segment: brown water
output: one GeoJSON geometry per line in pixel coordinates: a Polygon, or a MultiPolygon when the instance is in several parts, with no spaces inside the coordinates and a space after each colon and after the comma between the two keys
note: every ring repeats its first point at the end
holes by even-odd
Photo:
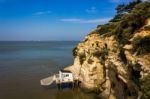
{"type": "Polygon", "coordinates": [[[0,42],[0,99],[99,99],[97,95],[90,93],[85,93],[81,90],[80,89],[76,89],[72,90],[72,89],[57,90],[57,86],[53,85],[49,87],[44,87],[40,85],[40,79],[42,79],[51,75],[58,72],[58,71],[66,66],[70,65],[73,61],[72,54],[72,48],[75,47],[78,42],[0,42]]]}

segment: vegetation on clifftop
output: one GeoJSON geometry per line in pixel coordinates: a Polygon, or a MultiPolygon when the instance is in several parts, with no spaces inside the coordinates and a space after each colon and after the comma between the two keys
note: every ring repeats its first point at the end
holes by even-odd
{"type": "MultiPolygon", "coordinates": [[[[116,7],[117,12],[116,16],[108,23],[103,25],[98,25],[96,30],[92,33],[99,33],[100,35],[105,34],[107,36],[109,36],[114,35],[118,41],[119,41],[120,45],[124,45],[128,43],[130,38],[132,38],[135,33],[143,26],[144,26],[147,19],[150,18],[150,2],[142,2],[139,0],[132,2],[126,5],[124,4],[118,5],[117,9],[116,7]]],[[[149,45],[148,43],[144,43],[144,46],[140,46],[140,44],[133,44],[135,45],[137,49],[146,49],[143,51],[138,51],[140,55],[141,54],[150,52],[150,47],[147,46],[149,45]]],[[[144,27],[147,29],[149,29],[149,26],[144,27]]],[[[141,43],[146,41],[142,40],[141,43]]],[[[147,39],[148,41],[148,38],[147,39]]]]}

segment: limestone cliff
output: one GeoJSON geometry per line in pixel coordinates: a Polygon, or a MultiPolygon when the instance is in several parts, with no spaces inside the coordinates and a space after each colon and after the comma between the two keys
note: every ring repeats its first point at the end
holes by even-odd
{"type": "MultiPolygon", "coordinates": [[[[75,47],[73,51],[74,59],[74,63],[73,65],[66,68],[64,69],[69,70],[75,75],[79,76],[78,80],[81,81],[81,87],[86,88],[93,91],[98,91],[102,99],[140,99],[142,97],[143,93],[141,89],[140,81],[145,77],[149,75],[150,71],[150,55],[149,50],[144,46],[150,46],[148,42],[150,41],[150,21],[148,18],[144,24],[144,25],[137,30],[130,38],[126,43],[122,43],[118,40],[114,34],[108,35],[107,33],[103,34],[97,33],[97,31],[94,31],[86,36],[84,41],[78,44],[76,48],[75,47]]],[[[96,29],[99,31],[103,28],[100,27],[96,29]]]]}

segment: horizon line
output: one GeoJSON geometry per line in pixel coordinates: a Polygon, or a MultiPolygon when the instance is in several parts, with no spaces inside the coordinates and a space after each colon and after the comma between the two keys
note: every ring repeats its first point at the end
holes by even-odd
{"type": "Polygon", "coordinates": [[[84,41],[82,40],[0,40],[0,42],[45,42],[58,41],[58,42],[65,41],[84,41]]]}

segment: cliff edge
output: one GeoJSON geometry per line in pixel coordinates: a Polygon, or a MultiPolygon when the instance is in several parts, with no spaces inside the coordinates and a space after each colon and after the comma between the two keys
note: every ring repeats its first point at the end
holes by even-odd
{"type": "MultiPolygon", "coordinates": [[[[137,2],[134,6],[130,12],[124,14],[116,20],[116,16],[112,21],[107,24],[98,26],[96,30],[92,31],[91,33],[86,36],[84,41],[80,43],[74,48],[73,53],[74,57],[74,61],[73,65],[64,69],[71,71],[75,75],[79,76],[78,80],[81,82],[80,85],[82,87],[90,90],[99,93],[102,99],[149,99],[150,97],[148,93],[150,87],[146,85],[150,81],[149,77],[150,71],[150,21],[150,2],[137,2]]],[[[130,4],[126,5],[127,6],[130,4]]]]}

